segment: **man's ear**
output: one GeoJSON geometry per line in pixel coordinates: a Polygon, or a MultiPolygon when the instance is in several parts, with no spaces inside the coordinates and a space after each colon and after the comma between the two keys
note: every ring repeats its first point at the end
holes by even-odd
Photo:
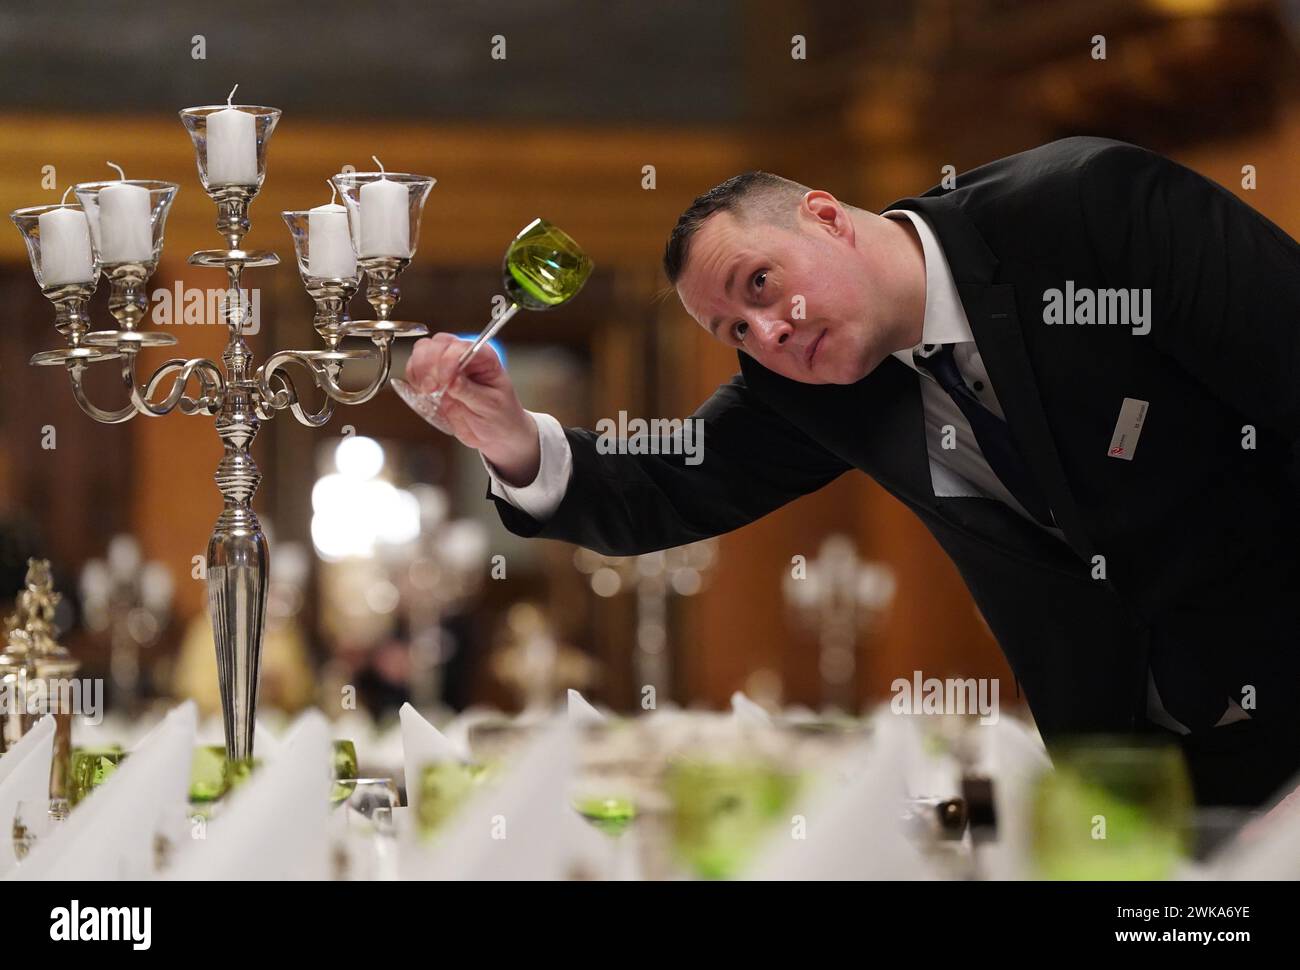
{"type": "Polygon", "coordinates": [[[831,193],[824,190],[811,190],[803,195],[801,202],[801,212],[812,219],[817,228],[850,243],[854,241],[855,228],[845,208],[831,193]]]}

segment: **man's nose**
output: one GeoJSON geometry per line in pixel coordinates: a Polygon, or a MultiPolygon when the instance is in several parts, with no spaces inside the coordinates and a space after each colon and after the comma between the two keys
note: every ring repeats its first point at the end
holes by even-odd
{"type": "Polygon", "coordinates": [[[764,351],[771,351],[775,350],[788,341],[794,333],[794,328],[788,321],[779,317],[771,317],[767,318],[757,317],[752,321],[752,328],[757,338],[757,342],[764,351]]]}

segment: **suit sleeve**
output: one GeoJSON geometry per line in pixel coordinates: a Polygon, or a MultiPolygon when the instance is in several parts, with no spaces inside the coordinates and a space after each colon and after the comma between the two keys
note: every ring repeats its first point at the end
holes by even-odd
{"type": "Polygon", "coordinates": [[[1300,447],[1300,246],[1287,233],[1222,187],[1176,163],[1136,146],[1117,144],[1099,151],[1086,164],[1080,190],[1085,226],[1100,265],[1114,286],[1151,288],[1152,324],[1146,339],[1250,423],[1273,432],[1290,445],[1292,478],[1296,480],[1300,447]]]}
{"type": "Polygon", "coordinates": [[[609,555],[635,555],[689,543],[736,529],[798,497],[821,488],[850,467],[756,398],[739,374],[722,386],[692,415],[697,436],[688,455],[681,431],[675,437],[683,447],[665,449],[673,454],[632,454],[636,444],[575,427],[564,430],[572,451],[572,475],[562,501],[554,514],[543,523],[489,492],[506,527],[518,536],[560,539],[609,555]]]}

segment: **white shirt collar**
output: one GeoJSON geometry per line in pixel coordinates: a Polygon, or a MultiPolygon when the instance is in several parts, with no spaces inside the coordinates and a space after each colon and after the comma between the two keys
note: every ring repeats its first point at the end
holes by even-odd
{"type": "Polygon", "coordinates": [[[926,294],[922,340],[913,348],[896,351],[892,355],[914,370],[913,351],[926,344],[951,344],[972,342],[974,338],[950,269],[937,237],[927,222],[920,214],[904,209],[896,209],[881,213],[885,217],[897,219],[909,218],[915,227],[922,245],[926,275],[926,294]]]}

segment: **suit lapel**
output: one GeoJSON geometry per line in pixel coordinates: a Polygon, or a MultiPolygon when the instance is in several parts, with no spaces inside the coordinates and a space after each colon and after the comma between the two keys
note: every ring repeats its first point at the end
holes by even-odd
{"type": "Polygon", "coordinates": [[[1086,561],[1093,555],[1092,543],[1084,529],[1078,506],[1068,485],[1042,405],[1032,367],[1025,348],[1016,313],[1014,288],[1009,285],[959,286],[981,354],[1017,445],[1043,489],[1058,524],[1072,548],[1086,561]],[[975,314],[970,313],[973,306],[982,308],[975,314]]]}
{"type": "Polygon", "coordinates": [[[1027,353],[1018,318],[1014,286],[992,282],[998,261],[967,216],[946,196],[929,196],[901,201],[888,208],[910,208],[923,214],[934,228],[950,266],[977,345],[1016,444],[1043,489],[1058,524],[1071,548],[1087,562],[1094,550],[1063,469],[1041,401],[1032,364],[1027,353]]]}

